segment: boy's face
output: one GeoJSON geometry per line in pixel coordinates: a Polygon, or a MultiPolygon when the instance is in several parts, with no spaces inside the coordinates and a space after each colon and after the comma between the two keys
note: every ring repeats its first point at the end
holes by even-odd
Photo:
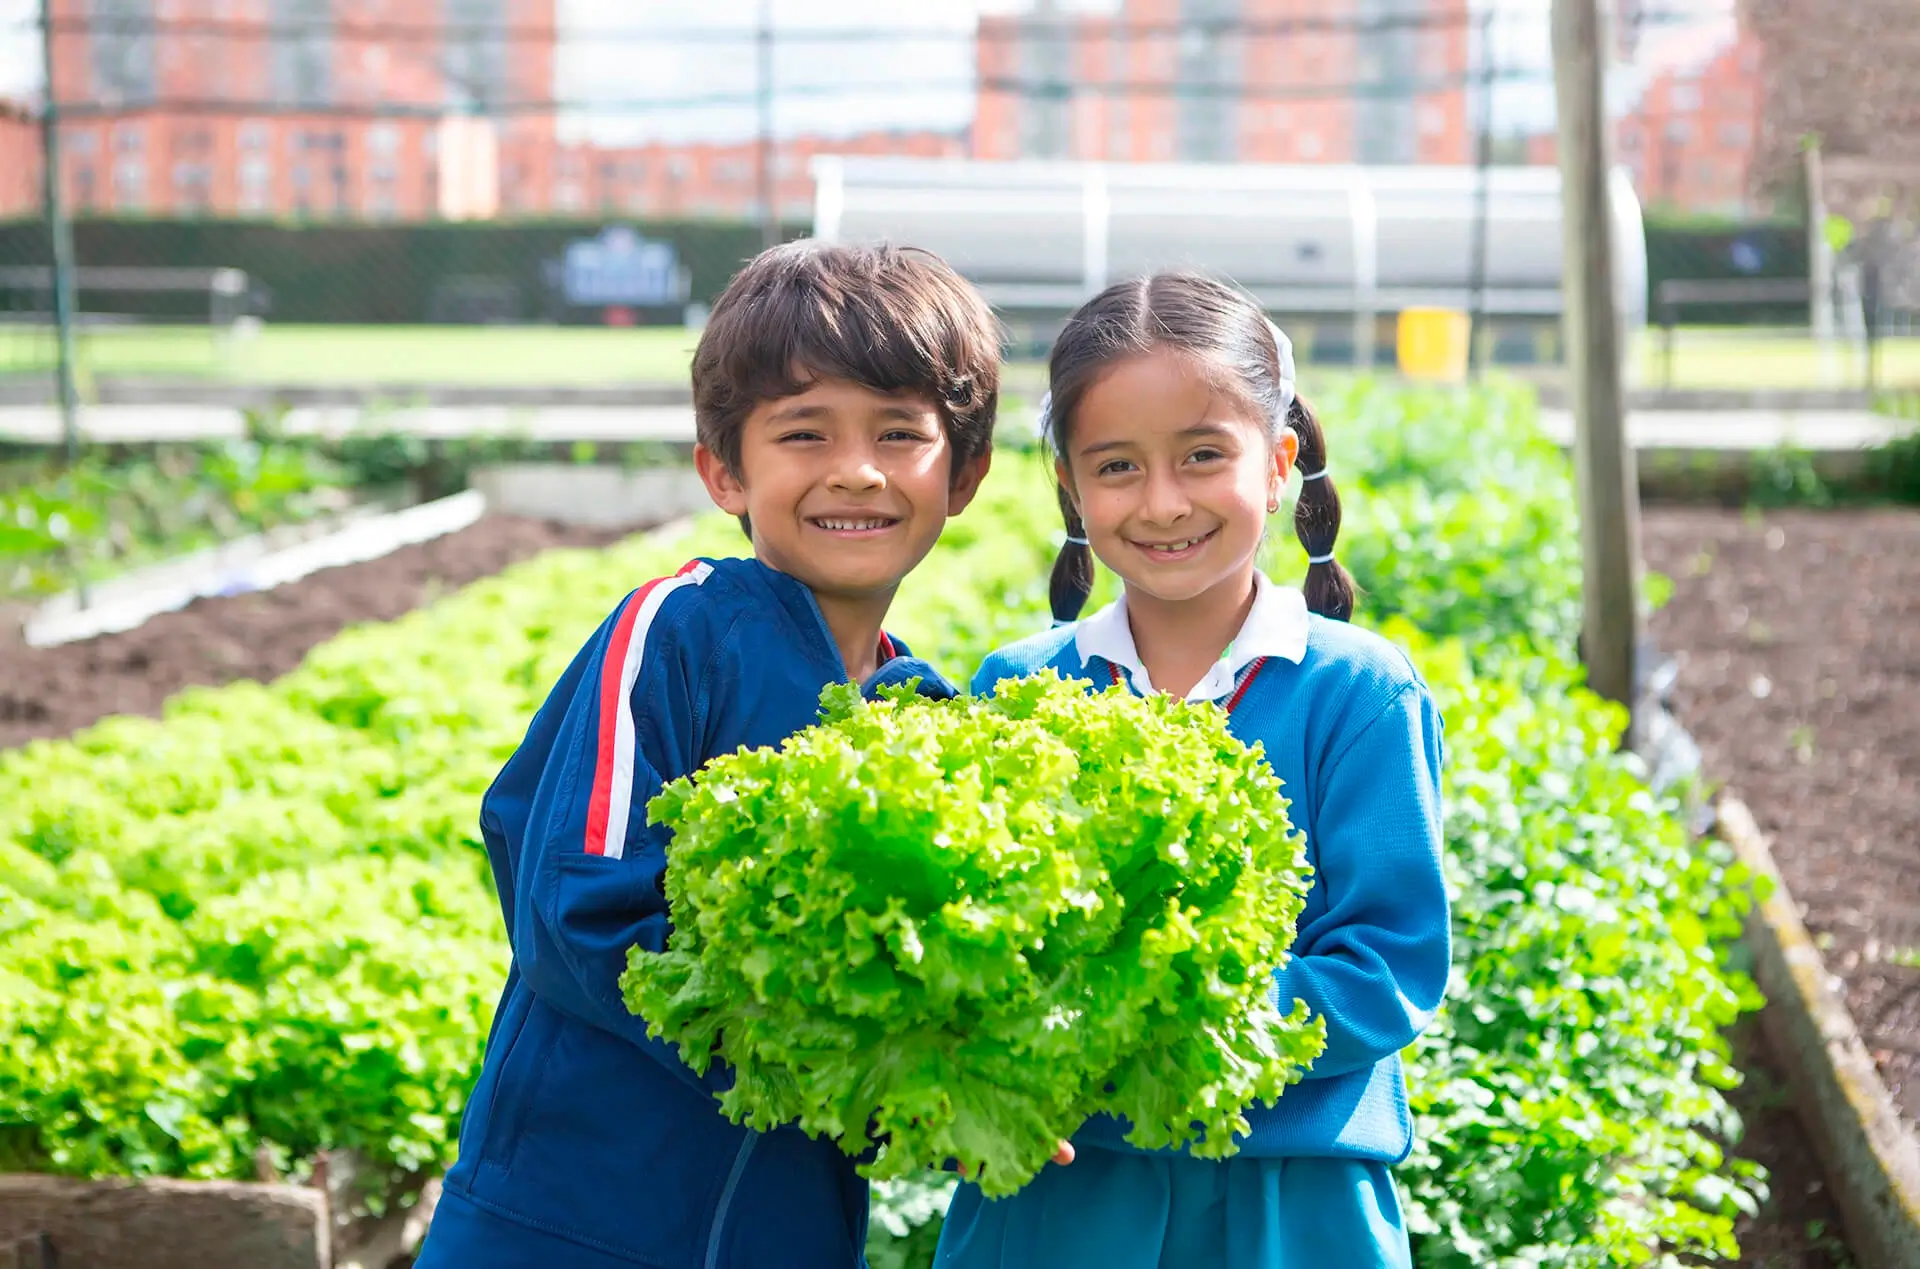
{"type": "Polygon", "coordinates": [[[743,424],[738,474],[703,446],[696,449],[696,464],[715,503],[728,514],[749,516],[755,553],[766,564],[800,580],[821,596],[843,599],[877,598],[889,595],[934,546],[948,517],[967,506],[988,466],[984,456],[956,472],[941,414],[930,400],[914,396],[890,396],[844,379],[819,379],[798,395],[760,403],[743,424]]]}

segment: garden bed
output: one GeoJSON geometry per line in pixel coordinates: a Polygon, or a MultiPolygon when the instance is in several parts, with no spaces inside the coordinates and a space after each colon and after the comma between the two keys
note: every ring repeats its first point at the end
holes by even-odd
{"type": "MultiPolygon", "coordinates": [[[[344,632],[267,686],[243,683],[175,696],[159,719],[109,719],[62,742],[0,752],[0,956],[10,967],[8,1033],[0,1036],[0,1166],[79,1175],[249,1176],[262,1155],[295,1180],[321,1151],[357,1151],[374,1183],[399,1188],[446,1165],[506,966],[499,911],[473,819],[482,792],[582,640],[636,581],[743,545],[736,525],[716,515],[676,540],[636,539],[600,552],[550,552],[392,623],[344,632]]],[[[1756,1208],[1753,1169],[1727,1164],[1715,1142],[1742,1134],[1722,1090],[1737,1078],[1722,1030],[1757,1003],[1750,983],[1721,957],[1738,931],[1746,897],[1721,843],[1691,841],[1673,802],[1650,794],[1618,747],[1622,716],[1577,687],[1578,563],[1569,470],[1522,399],[1503,395],[1402,393],[1363,388],[1327,396],[1348,512],[1339,550],[1365,589],[1363,617],[1409,648],[1448,720],[1447,839],[1456,964],[1448,1005],[1408,1056],[1420,1146],[1400,1171],[1421,1269],[1503,1264],[1653,1265],[1662,1248],[1731,1258],[1736,1225],[1756,1208]]],[[[964,675],[989,648],[1045,626],[1046,575],[1062,531],[1041,458],[1006,453],[978,501],[900,593],[892,625],[935,661],[964,675]]],[[[1304,562],[1292,539],[1274,534],[1276,578],[1297,578],[1304,562]]]]}
{"type": "Polygon", "coordinates": [[[1845,981],[1848,1010],[1909,1128],[1920,1120],[1920,511],[1783,511],[1760,515],[1702,510],[1650,511],[1644,527],[1647,564],[1674,579],[1673,596],[1652,622],[1655,639],[1680,664],[1675,707],[1702,749],[1709,776],[1731,782],[1771,840],[1774,857],[1831,971],[1845,981]]]}
{"type": "Polygon", "coordinates": [[[160,614],[133,630],[49,648],[30,648],[11,631],[0,642],[0,750],[40,738],[65,736],[109,714],[155,714],[167,698],[189,686],[276,678],[297,666],[308,651],[352,624],[393,620],[441,594],[498,572],[518,561],[553,547],[601,545],[622,535],[618,532],[561,526],[517,517],[489,516],[466,529],[362,563],[324,570],[270,591],[200,600],[177,612],[160,614]]]}

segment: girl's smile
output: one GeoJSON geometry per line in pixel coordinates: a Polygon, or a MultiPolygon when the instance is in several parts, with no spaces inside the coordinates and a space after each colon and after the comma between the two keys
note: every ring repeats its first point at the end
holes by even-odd
{"type": "Polygon", "coordinates": [[[1269,512],[1291,462],[1291,451],[1268,440],[1267,422],[1235,398],[1217,389],[1193,358],[1161,348],[1117,363],[1088,388],[1076,407],[1068,458],[1060,474],[1080,511],[1092,551],[1125,579],[1131,591],[1169,602],[1187,601],[1220,587],[1241,598],[1250,593],[1251,576],[1269,512]]]}

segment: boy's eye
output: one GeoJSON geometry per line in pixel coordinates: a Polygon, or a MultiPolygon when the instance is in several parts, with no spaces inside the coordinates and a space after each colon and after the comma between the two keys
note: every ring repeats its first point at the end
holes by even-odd
{"type": "Polygon", "coordinates": [[[917,429],[907,428],[892,428],[883,433],[880,439],[884,442],[895,441],[919,442],[929,439],[926,435],[917,429]]]}
{"type": "Polygon", "coordinates": [[[814,441],[822,439],[821,434],[815,430],[799,429],[784,433],[778,438],[781,443],[794,442],[814,441]]]}

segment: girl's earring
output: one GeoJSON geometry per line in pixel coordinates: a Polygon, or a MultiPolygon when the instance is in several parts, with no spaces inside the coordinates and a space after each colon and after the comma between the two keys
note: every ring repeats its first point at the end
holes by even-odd
{"type": "Polygon", "coordinates": [[[1268,514],[1277,514],[1280,507],[1280,503],[1279,498],[1275,497],[1270,499],[1268,506],[1268,514]]]}

